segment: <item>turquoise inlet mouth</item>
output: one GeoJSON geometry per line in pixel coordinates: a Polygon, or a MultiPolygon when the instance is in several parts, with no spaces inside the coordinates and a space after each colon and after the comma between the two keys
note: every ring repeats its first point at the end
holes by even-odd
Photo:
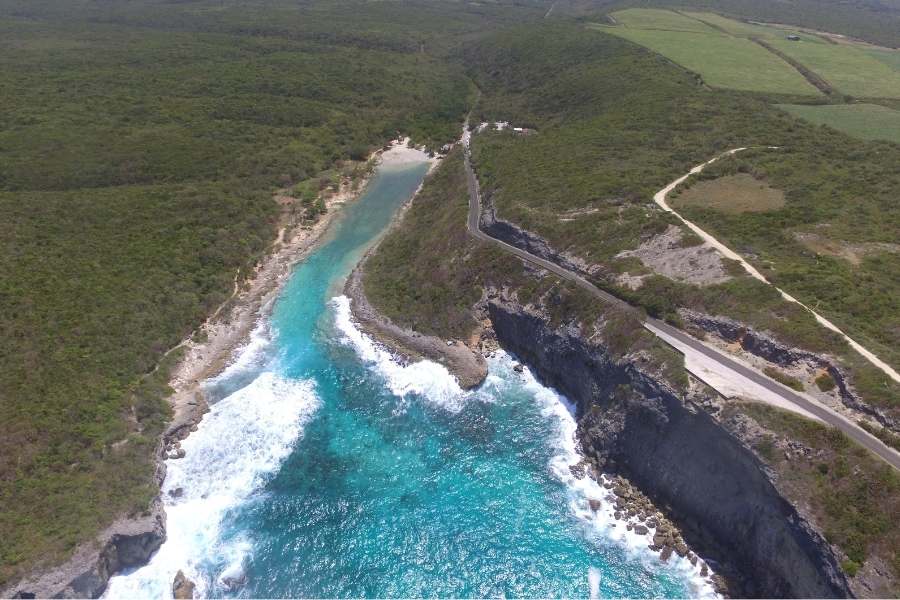
{"type": "Polygon", "coordinates": [[[646,541],[633,541],[605,510],[591,511],[588,497],[603,497],[596,481],[575,479],[567,467],[579,460],[574,443],[575,420],[564,398],[538,383],[527,370],[516,372],[514,358],[500,352],[490,359],[488,380],[477,390],[463,392],[445,369],[431,362],[402,365],[353,326],[341,285],[355,264],[422,182],[429,165],[418,163],[378,171],[360,200],[348,205],[326,241],[293,271],[267,320],[262,321],[230,367],[206,386],[214,403],[195,433],[184,441],[185,458],[170,461],[163,490],[166,501],[168,540],[147,566],[111,579],[107,598],[170,598],[173,578],[180,569],[196,584],[198,597],[687,597],[713,594],[682,562],[663,563],[646,549],[646,541]],[[182,488],[176,499],[166,492],[182,488]]]}

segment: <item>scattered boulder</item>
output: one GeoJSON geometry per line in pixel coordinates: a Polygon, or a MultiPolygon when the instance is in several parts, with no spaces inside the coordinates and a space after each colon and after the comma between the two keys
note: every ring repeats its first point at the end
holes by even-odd
{"type": "Polygon", "coordinates": [[[646,535],[649,531],[647,527],[641,524],[638,524],[634,526],[634,532],[639,535],[646,535]]]}
{"type": "Polygon", "coordinates": [[[182,487],[178,487],[174,489],[169,491],[169,496],[173,498],[179,498],[183,496],[184,492],[184,491],[182,487]]]}
{"type": "Polygon", "coordinates": [[[513,368],[514,371],[518,373],[522,373],[524,370],[524,368],[522,364],[517,363],[513,368]]]}
{"type": "Polygon", "coordinates": [[[673,552],[673,548],[667,544],[662,550],[661,555],[660,553],[660,558],[663,562],[667,562],[671,556],[673,552]]]}
{"type": "Polygon", "coordinates": [[[602,505],[601,500],[592,498],[588,500],[591,510],[595,512],[599,511],[602,505]]]}
{"type": "Polygon", "coordinates": [[[184,575],[183,571],[179,570],[174,579],[172,589],[173,597],[177,600],[188,600],[192,599],[194,594],[195,584],[184,575]]]}
{"type": "Polygon", "coordinates": [[[577,479],[583,479],[585,476],[585,465],[584,461],[579,462],[579,463],[569,466],[569,470],[572,475],[577,479]]]}

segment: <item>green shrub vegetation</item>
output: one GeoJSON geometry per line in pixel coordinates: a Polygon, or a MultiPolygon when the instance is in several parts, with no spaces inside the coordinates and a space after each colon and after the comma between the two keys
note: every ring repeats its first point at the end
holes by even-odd
{"type": "Polygon", "coordinates": [[[797,391],[804,392],[804,386],[799,380],[784,373],[779,369],[772,367],[765,367],[764,372],[766,375],[779,382],[797,391]]]}
{"type": "Polygon", "coordinates": [[[428,178],[400,223],[380,243],[377,250],[366,262],[363,281],[367,297],[380,312],[395,321],[423,333],[450,339],[466,339],[477,325],[471,313],[472,306],[481,297],[481,286],[495,277],[513,277],[519,268],[518,262],[490,246],[475,241],[466,230],[468,198],[461,148],[456,147],[428,178]]]}
{"type": "Polygon", "coordinates": [[[822,374],[815,378],[815,382],[819,390],[823,392],[828,392],[832,390],[837,386],[833,378],[827,372],[822,374]]]}
{"type": "Polygon", "coordinates": [[[884,427],[872,425],[865,421],[860,419],[859,425],[868,432],[877,437],[887,445],[899,451],[900,451],[900,435],[897,435],[886,429],[884,427]]]}
{"type": "Polygon", "coordinates": [[[743,275],[721,284],[697,288],[654,275],[635,292],[616,285],[617,254],[662,231],[674,220],[648,205],[655,192],[696,165],[728,149],[744,146],[782,146],[781,150],[753,149],[713,164],[692,182],[747,172],[785,195],[784,208],[732,215],[691,205],[682,212],[748,258],[776,284],[815,308],[884,359],[900,364],[896,354],[900,292],[895,255],[877,251],[866,254],[860,265],[810,252],[795,238],[795,232],[816,231],[853,243],[890,244],[900,226],[892,192],[899,184],[900,148],[887,143],[864,142],[796,120],[769,104],[775,98],[703,89],[686,73],[653,54],[602,33],[557,27],[499,34],[468,52],[470,72],[484,93],[475,115],[481,120],[505,120],[538,130],[527,137],[504,132],[481,133],[474,138],[473,156],[483,190],[494,201],[500,215],[546,238],[555,247],[601,266],[594,283],[643,306],[654,316],[674,319],[680,306],[736,317],[789,343],[813,350],[840,354],[857,372],[854,380],[868,401],[891,408],[900,407],[900,388],[883,374],[873,373],[838,337],[820,326],[803,308],[785,302],[774,289],[743,275]]]}
{"type": "Polygon", "coordinates": [[[450,47],[500,22],[542,16],[545,7],[497,3],[488,7],[436,3],[304,2],[221,3],[216,0],[106,2],[91,0],[21,2],[0,0],[0,361],[0,587],[36,564],[53,564],[121,514],[143,510],[155,493],[154,450],[168,415],[166,381],[171,357],[154,373],[158,360],[230,295],[236,272],[246,273],[273,240],[279,215],[272,193],[285,187],[297,191],[310,216],[324,207],[317,201],[320,179],[347,175],[335,169],[362,159],[401,131],[434,149],[456,138],[473,89],[461,69],[445,59],[450,47]]]}
{"type": "Polygon", "coordinates": [[[363,284],[367,297],[378,311],[400,325],[448,339],[467,339],[478,326],[472,307],[481,298],[485,286],[514,290],[520,302],[546,306],[554,324],[575,322],[587,328],[598,327],[616,357],[642,351],[650,355],[662,375],[677,388],[686,389],[687,381],[682,356],[658,340],[644,328],[632,311],[610,310],[591,295],[569,282],[562,282],[552,275],[526,271],[520,261],[488,244],[475,240],[466,229],[468,194],[461,149],[457,146],[428,178],[402,219],[382,241],[365,263],[363,284]]]}
{"type": "MultiPolygon", "coordinates": [[[[830,542],[835,544],[848,556],[844,567],[851,578],[869,556],[879,556],[895,575],[900,574],[900,522],[896,519],[900,506],[900,476],[890,467],[847,438],[838,430],[778,409],[760,404],[743,404],[738,407],[727,407],[725,416],[739,409],[783,439],[797,441],[813,450],[806,456],[793,455],[788,460],[781,451],[765,454],[766,460],[777,473],[780,487],[791,496],[802,500],[809,509],[814,520],[830,542]]],[[[874,596],[895,597],[898,589],[873,590],[874,596]]]]}

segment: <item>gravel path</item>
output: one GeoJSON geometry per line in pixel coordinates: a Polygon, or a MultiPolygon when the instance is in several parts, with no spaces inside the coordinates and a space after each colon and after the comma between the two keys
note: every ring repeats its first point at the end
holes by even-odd
{"type": "MultiPolygon", "coordinates": [[[[722,158],[733,155],[748,148],[743,147],[730,150],[692,169],[685,175],[672,182],[654,195],[654,201],[664,210],[673,214],[694,232],[726,257],[739,262],[744,269],[753,277],[768,285],[772,285],[765,277],[742,257],[727,247],[711,235],[692,222],[684,218],[667,204],[666,199],[670,192],[692,175],[700,172],[707,166],[722,158]]],[[[812,314],[821,325],[842,336],[849,345],[873,365],[882,371],[895,381],[900,383],[900,374],[870,351],[851,338],[831,322],[797,299],[779,288],[775,288],[785,300],[799,305],[812,314]]],[[[768,147],[773,150],[778,147],[768,147]]]]}

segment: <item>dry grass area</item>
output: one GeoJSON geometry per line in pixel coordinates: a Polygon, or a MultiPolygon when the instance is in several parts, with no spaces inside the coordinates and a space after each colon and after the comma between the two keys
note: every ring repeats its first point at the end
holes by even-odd
{"type": "Polygon", "coordinates": [[[845,259],[854,265],[860,265],[867,255],[880,252],[900,253],[900,245],[889,243],[853,243],[831,239],[815,233],[805,232],[798,232],[793,235],[805,247],[817,254],[845,259]]]}
{"type": "Polygon", "coordinates": [[[763,212],[782,208],[785,204],[784,193],[780,190],[770,187],[766,182],[755,179],[751,174],[739,173],[706,181],[699,181],[686,190],[675,192],[670,199],[674,208],[689,206],[712,209],[731,214],[751,212],[763,212]]]}

